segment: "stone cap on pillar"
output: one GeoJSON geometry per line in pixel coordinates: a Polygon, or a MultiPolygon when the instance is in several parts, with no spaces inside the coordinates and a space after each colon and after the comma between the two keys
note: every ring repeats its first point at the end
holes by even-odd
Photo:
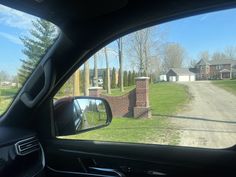
{"type": "Polygon", "coordinates": [[[89,96],[99,97],[100,95],[100,93],[102,89],[102,87],[90,87],[89,90],[89,96]]]}
{"type": "Polygon", "coordinates": [[[101,87],[90,87],[89,90],[101,90],[103,88],[101,87]]]}
{"type": "Polygon", "coordinates": [[[150,79],[150,77],[136,77],[135,80],[146,80],[150,79]]]}

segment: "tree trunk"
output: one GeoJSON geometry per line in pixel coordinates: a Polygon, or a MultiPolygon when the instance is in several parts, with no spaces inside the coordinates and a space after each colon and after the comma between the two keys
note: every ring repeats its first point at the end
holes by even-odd
{"type": "Polygon", "coordinates": [[[119,72],[120,78],[119,76],[120,82],[119,80],[120,84],[120,91],[123,92],[124,92],[123,77],[123,47],[122,38],[119,38],[118,41],[118,46],[119,60],[119,72]]]}
{"type": "Polygon", "coordinates": [[[73,95],[75,96],[79,96],[80,94],[80,73],[79,69],[77,69],[74,75],[74,82],[73,86],[74,84],[73,95]]]}
{"type": "Polygon", "coordinates": [[[104,51],[106,62],[106,67],[107,81],[107,93],[110,94],[111,94],[110,83],[110,74],[109,63],[108,58],[107,51],[106,47],[104,47],[104,51]]]}
{"type": "Polygon", "coordinates": [[[97,87],[98,87],[98,76],[97,63],[97,55],[95,52],[94,57],[94,86],[97,87]]]}
{"type": "Polygon", "coordinates": [[[89,64],[87,60],[84,65],[84,94],[85,96],[89,96],[89,77],[90,79],[89,72],[89,64]]]}
{"type": "Polygon", "coordinates": [[[143,46],[141,42],[139,42],[139,76],[143,76],[144,67],[143,66],[143,46]]]}
{"type": "Polygon", "coordinates": [[[147,52],[148,48],[147,50],[147,45],[145,42],[144,50],[145,64],[144,71],[146,75],[144,76],[148,77],[149,76],[148,67],[149,61],[147,52]]]}

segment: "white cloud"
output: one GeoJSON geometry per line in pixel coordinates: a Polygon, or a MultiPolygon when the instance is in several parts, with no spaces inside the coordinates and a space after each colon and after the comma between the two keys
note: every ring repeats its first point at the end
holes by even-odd
{"type": "Polygon", "coordinates": [[[7,26],[14,27],[20,29],[26,30],[31,28],[32,26],[31,21],[36,19],[37,18],[33,16],[22,12],[17,10],[6,7],[7,6],[0,5],[0,23],[3,24],[7,26]]]}
{"type": "Polygon", "coordinates": [[[0,32],[0,36],[5,38],[14,43],[19,45],[23,45],[21,41],[18,37],[11,34],[6,33],[2,32],[0,32]]]}

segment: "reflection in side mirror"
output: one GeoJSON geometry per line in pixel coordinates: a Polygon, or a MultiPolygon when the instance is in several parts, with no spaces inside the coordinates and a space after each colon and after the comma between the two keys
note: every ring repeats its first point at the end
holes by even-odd
{"type": "Polygon", "coordinates": [[[71,135],[77,134],[78,133],[95,129],[104,127],[105,126],[109,125],[112,119],[112,116],[110,107],[106,100],[102,99],[103,98],[85,97],[66,97],[68,98],[64,98],[57,100],[54,104],[54,112],[55,122],[57,133],[58,136],[71,135]]]}

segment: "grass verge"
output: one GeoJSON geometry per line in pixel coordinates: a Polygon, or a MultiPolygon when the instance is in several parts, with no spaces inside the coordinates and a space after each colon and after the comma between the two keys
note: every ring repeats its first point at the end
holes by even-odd
{"type": "Polygon", "coordinates": [[[166,118],[162,117],[154,117],[150,119],[143,119],[127,118],[122,117],[118,118],[114,118],[111,124],[107,127],[89,132],[70,136],[62,137],[68,139],[92,140],[102,141],[125,142],[133,143],[160,144],[169,144],[174,145],[178,144],[178,140],[176,132],[172,131],[170,123],[166,118]]]}
{"type": "Polygon", "coordinates": [[[225,89],[225,90],[230,92],[236,95],[236,80],[218,80],[216,81],[212,81],[213,84],[221,88],[225,89]]]}
{"type": "Polygon", "coordinates": [[[7,110],[13,99],[14,98],[7,98],[7,99],[0,97],[0,115],[1,115],[7,110]]]}
{"type": "Polygon", "coordinates": [[[164,115],[168,115],[173,114],[179,111],[190,99],[190,96],[187,85],[178,84],[174,83],[164,82],[163,83],[153,84],[150,85],[149,95],[150,99],[150,104],[152,112],[153,115],[157,114],[164,115]]]}
{"type": "Polygon", "coordinates": [[[1,88],[0,91],[0,95],[3,96],[15,96],[17,93],[19,89],[17,88],[1,88]]]}

